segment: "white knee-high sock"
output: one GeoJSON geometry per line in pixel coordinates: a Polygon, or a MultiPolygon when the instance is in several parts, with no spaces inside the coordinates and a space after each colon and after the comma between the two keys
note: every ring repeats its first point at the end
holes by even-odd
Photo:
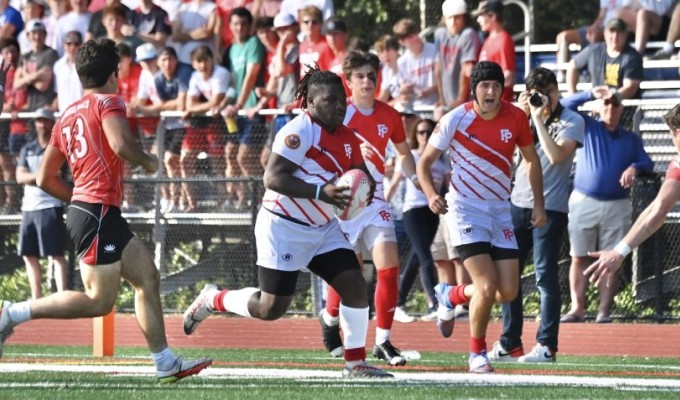
{"type": "Polygon", "coordinates": [[[345,349],[365,348],[367,333],[369,308],[353,308],[345,306],[341,303],[339,315],[340,319],[340,326],[344,335],[344,345],[345,349]]]}
{"type": "Polygon", "coordinates": [[[250,318],[252,317],[248,309],[248,302],[254,293],[259,292],[258,288],[249,287],[237,290],[229,290],[224,296],[222,302],[224,308],[228,311],[244,317],[250,318]]]}

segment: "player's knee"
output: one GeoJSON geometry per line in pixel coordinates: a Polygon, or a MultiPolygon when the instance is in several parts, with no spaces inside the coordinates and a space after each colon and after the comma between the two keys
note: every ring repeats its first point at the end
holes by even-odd
{"type": "Polygon", "coordinates": [[[481,283],[475,283],[475,295],[486,300],[494,300],[497,292],[499,288],[496,281],[491,280],[487,280],[481,283]]]}
{"type": "Polygon", "coordinates": [[[285,313],[287,311],[288,305],[279,303],[275,303],[263,308],[260,313],[259,318],[266,321],[271,321],[276,320],[282,317],[285,313]]]}

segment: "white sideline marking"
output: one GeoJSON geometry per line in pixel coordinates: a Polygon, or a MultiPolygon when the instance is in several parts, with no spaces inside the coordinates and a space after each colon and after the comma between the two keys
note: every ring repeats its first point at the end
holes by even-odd
{"type": "MultiPolygon", "coordinates": [[[[395,381],[364,379],[348,380],[341,378],[341,370],[318,370],[255,368],[233,368],[211,367],[201,372],[200,377],[213,379],[258,378],[273,378],[312,382],[330,379],[350,385],[354,382],[393,382],[401,385],[442,384],[477,386],[562,386],[612,388],[631,390],[635,389],[680,391],[680,379],[651,379],[612,377],[595,377],[560,375],[520,375],[453,373],[417,372],[394,372],[395,381]]],[[[35,364],[29,363],[0,363],[0,373],[15,373],[36,371],[55,372],[86,372],[115,374],[116,376],[143,375],[155,376],[155,369],[150,366],[87,365],[35,364]]],[[[10,388],[25,385],[20,383],[0,382],[0,387],[10,388]]],[[[61,386],[60,382],[27,384],[33,386],[61,386]]],[[[74,387],[80,385],[71,383],[68,385],[74,387]]]]}

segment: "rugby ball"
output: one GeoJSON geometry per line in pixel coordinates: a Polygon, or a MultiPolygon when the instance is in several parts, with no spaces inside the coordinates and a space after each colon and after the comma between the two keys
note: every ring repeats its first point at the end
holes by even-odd
{"type": "Polygon", "coordinates": [[[364,171],[359,169],[353,169],[346,172],[338,178],[334,184],[336,186],[345,186],[349,188],[351,199],[348,205],[344,208],[333,206],[334,214],[341,220],[351,220],[360,214],[368,204],[368,200],[370,195],[371,189],[370,179],[364,171]]]}

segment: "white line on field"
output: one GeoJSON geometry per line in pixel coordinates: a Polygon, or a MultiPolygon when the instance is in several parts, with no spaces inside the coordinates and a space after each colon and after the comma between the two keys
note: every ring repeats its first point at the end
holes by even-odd
{"type": "MultiPolygon", "coordinates": [[[[652,379],[613,377],[600,377],[549,375],[522,375],[451,373],[441,373],[395,372],[395,384],[406,385],[432,384],[482,386],[563,386],[613,388],[623,389],[666,390],[680,391],[680,379],[652,379]]],[[[351,382],[342,378],[340,370],[321,370],[258,368],[235,368],[211,367],[201,372],[200,377],[214,379],[259,378],[289,379],[301,382],[315,383],[330,379],[342,384],[351,382]]],[[[112,374],[116,376],[143,375],[154,376],[155,370],[152,366],[73,365],[18,363],[1,363],[0,373],[16,373],[36,371],[81,373],[86,372],[112,374]]],[[[7,382],[0,382],[0,388],[16,387],[17,383],[7,382]]],[[[382,380],[351,380],[352,382],[386,382],[382,380]]],[[[78,387],[80,383],[70,383],[69,387],[78,387]]],[[[59,387],[62,383],[54,382],[52,386],[59,387]]],[[[40,383],[28,385],[40,386],[40,383]]],[[[50,386],[49,381],[43,384],[50,386]]]]}

